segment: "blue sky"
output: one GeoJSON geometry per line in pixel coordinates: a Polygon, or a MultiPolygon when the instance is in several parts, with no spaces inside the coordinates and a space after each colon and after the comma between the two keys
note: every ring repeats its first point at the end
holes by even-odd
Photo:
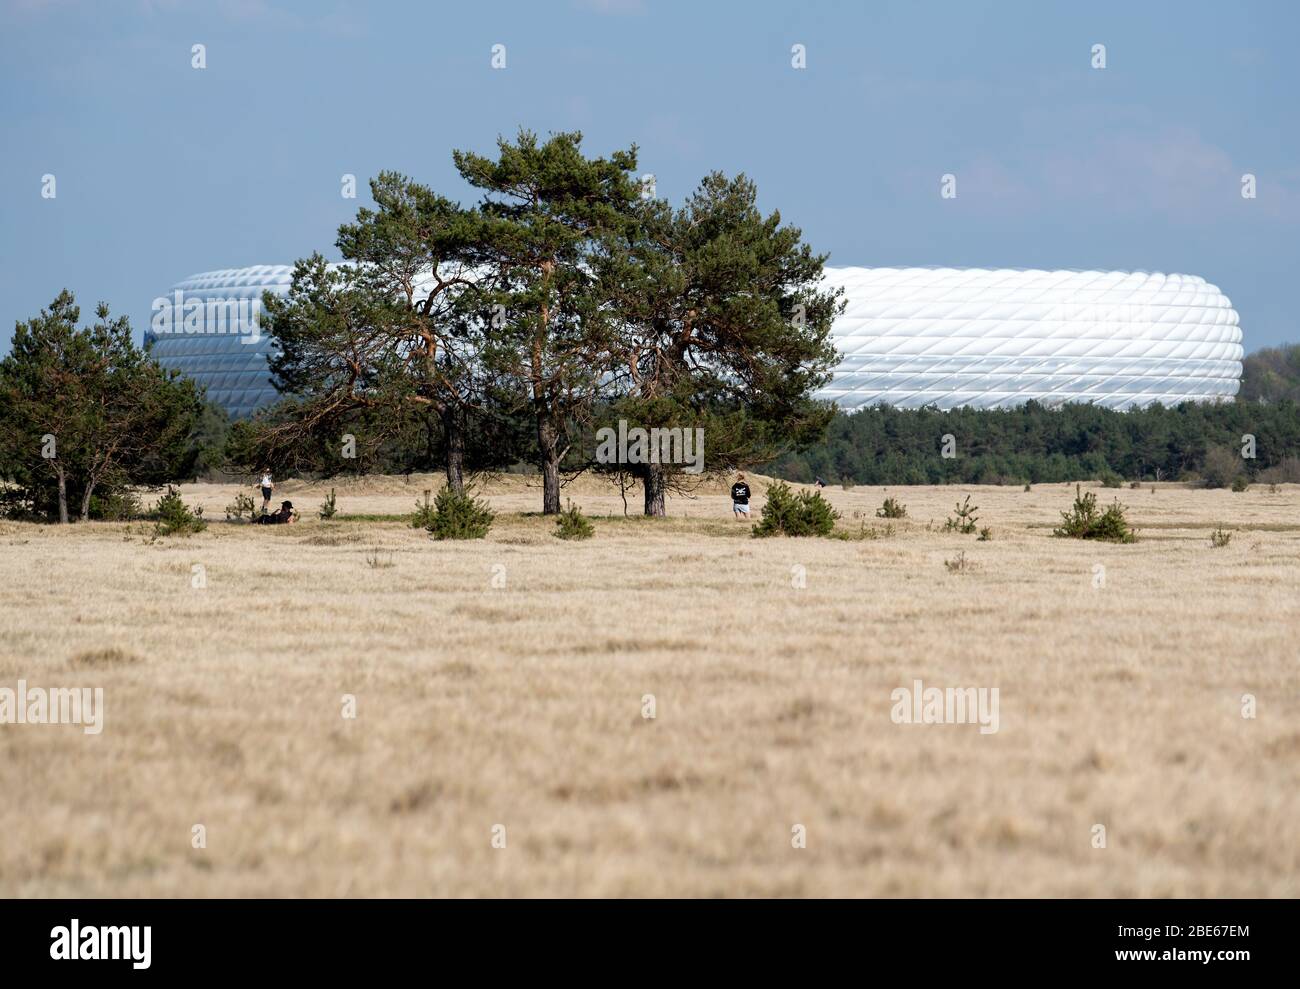
{"type": "Polygon", "coordinates": [[[237,0],[0,0],[0,304],[0,347],[6,347],[14,320],[29,317],[67,285],[88,311],[101,298],[144,328],[152,299],[189,274],[215,268],[290,261],[318,249],[334,258],[335,228],[366,200],[366,178],[396,168],[466,203],[473,198],[451,165],[453,147],[490,152],[498,133],[578,129],[593,154],[636,143],[660,194],[678,203],[708,170],[743,171],[756,178],[764,208],[779,208],[833,264],[1133,269],[1200,274],[1226,291],[1240,313],[1247,350],[1300,339],[1293,288],[1300,274],[1300,5],[1292,2],[1011,2],[672,2],[657,0],[560,0],[544,3],[237,0]],[[344,173],[359,177],[359,200],[339,195],[344,173]],[[944,172],[958,177],[955,201],[938,195],[944,172]],[[1257,176],[1257,199],[1241,198],[1242,174],[1257,176]],[[192,45],[206,45],[207,69],[191,68],[192,45]],[[1106,69],[1091,68],[1093,44],[1106,45],[1106,69]],[[790,67],[794,44],[806,46],[807,69],[790,67]],[[506,68],[490,67],[494,44],[506,45],[506,68]],[[45,174],[55,175],[57,198],[40,197],[45,174]]]}

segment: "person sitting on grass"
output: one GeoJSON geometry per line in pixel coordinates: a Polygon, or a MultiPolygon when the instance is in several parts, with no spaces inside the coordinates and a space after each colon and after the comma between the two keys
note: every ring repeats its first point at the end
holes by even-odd
{"type": "Polygon", "coordinates": [[[264,514],[252,520],[256,524],[289,524],[297,521],[297,515],[290,501],[284,501],[278,511],[268,514],[264,514]]]}
{"type": "Polygon", "coordinates": [[[749,510],[750,489],[743,473],[738,473],[736,482],[731,486],[731,496],[733,504],[733,517],[738,520],[746,520],[750,517],[749,510]]]}

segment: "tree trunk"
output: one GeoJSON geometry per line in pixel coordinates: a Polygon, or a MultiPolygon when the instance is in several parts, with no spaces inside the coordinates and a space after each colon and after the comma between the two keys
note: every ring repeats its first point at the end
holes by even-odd
{"type": "Polygon", "coordinates": [[[542,468],[544,494],[543,513],[547,515],[560,514],[560,473],[558,459],[549,459],[543,463],[542,468]]]}
{"type": "Polygon", "coordinates": [[[556,425],[553,409],[548,397],[545,381],[545,342],[549,331],[550,309],[550,283],[555,264],[552,259],[541,262],[543,299],[539,315],[539,323],[531,344],[531,386],[533,406],[537,415],[539,454],[542,469],[544,493],[543,513],[547,515],[560,513],[559,430],[556,425]]]}
{"type": "Polygon", "coordinates": [[[560,464],[558,431],[547,416],[538,420],[538,438],[544,490],[543,513],[548,515],[560,513],[560,464]]]}
{"type": "Polygon", "coordinates": [[[443,408],[442,419],[445,433],[447,462],[446,469],[448,486],[458,495],[464,492],[464,426],[462,412],[456,404],[450,402],[443,408]]]}
{"type": "Polygon", "coordinates": [[[665,492],[665,472],[662,464],[647,464],[642,479],[644,494],[644,512],[645,516],[666,517],[665,492]]]}
{"type": "Polygon", "coordinates": [[[82,499],[80,517],[80,521],[85,522],[89,520],[89,513],[90,503],[94,485],[94,481],[88,481],[86,489],[82,499]]]}
{"type": "Polygon", "coordinates": [[[58,499],[60,522],[62,524],[69,524],[69,520],[67,499],[66,480],[65,474],[61,466],[56,468],[58,483],[58,499]]]}

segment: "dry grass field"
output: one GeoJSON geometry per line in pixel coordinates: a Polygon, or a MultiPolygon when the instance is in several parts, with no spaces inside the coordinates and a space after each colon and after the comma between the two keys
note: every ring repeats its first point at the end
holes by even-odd
{"type": "MultiPolygon", "coordinates": [[[[486,541],[441,544],[395,520],[316,520],[324,488],[291,483],[276,492],[303,510],[302,524],[268,529],[220,521],[237,488],[198,484],[182,491],[214,521],[203,534],[154,540],[144,524],[0,525],[0,685],[103,687],[106,715],[100,735],[69,726],[0,724],[0,896],[1297,896],[1300,871],[1300,486],[1232,493],[1166,486],[1098,493],[1125,501],[1142,538],[1136,545],[1094,545],[1050,536],[1074,487],[827,489],[850,529],[869,521],[887,492],[909,506],[892,535],[866,541],[755,539],[731,519],[723,489],[671,501],[666,522],[624,517],[617,490],[583,479],[569,493],[596,520],[595,538],[578,544],[552,539],[537,487],[506,477],[484,488],[501,517],[486,541]],[[928,686],[998,687],[1001,726],[894,724],[890,692],[919,678],[928,686]],[[968,492],[992,541],[940,532],[942,521],[968,492]],[[1216,524],[1234,530],[1229,546],[1210,547],[1216,524]],[[1243,694],[1257,698],[1257,718],[1242,717],[1243,694]],[[944,564],[963,551],[970,566],[954,574],[944,564]],[[794,826],[806,828],[806,848],[791,847],[794,826]],[[643,718],[643,695],[654,695],[655,718],[643,718]],[[1094,848],[1094,825],[1105,825],[1106,848],[1094,848]],[[356,718],[344,718],[344,695],[356,697],[356,718]]],[[[407,513],[429,480],[379,479],[336,484],[342,515],[407,513]]]]}

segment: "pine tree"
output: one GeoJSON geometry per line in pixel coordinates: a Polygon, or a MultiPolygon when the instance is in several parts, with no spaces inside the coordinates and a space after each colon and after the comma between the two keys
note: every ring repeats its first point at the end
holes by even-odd
{"type": "Polygon", "coordinates": [[[98,305],[95,324],[78,330],[80,311],[71,292],[65,290],[35,318],[16,325],[10,352],[0,364],[0,475],[12,480],[22,509],[39,517],[70,521],[70,504],[79,504],[79,519],[89,519],[96,499],[119,495],[128,485],[157,485],[191,475],[200,450],[190,441],[203,407],[195,384],[161,368],[134,344],[127,317],[111,318],[107,305],[98,305]]]}
{"type": "MultiPolygon", "coordinates": [[[[798,228],[782,224],[779,212],[765,216],[756,208],[757,186],[742,174],[731,179],[716,171],[705,178],[681,210],[654,199],[638,203],[630,235],[609,241],[599,257],[602,293],[610,299],[621,323],[609,369],[620,398],[609,414],[644,426],[704,430],[703,476],[716,476],[771,459],[785,449],[821,439],[832,412],[810,399],[811,393],[828,381],[837,356],[828,338],[832,320],[844,307],[838,293],[819,288],[826,256],[814,254],[798,228]]],[[[643,482],[646,515],[663,515],[665,490],[695,483],[680,464],[639,464],[632,472],[643,482]]]]}
{"type": "Polygon", "coordinates": [[[521,403],[535,422],[536,455],[543,479],[543,513],[559,514],[562,465],[575,441],[575,424],[589,417],[599,399],[616,324],[593,275],[599,250],[629,229],[631,208],[640,188],[633,177],[637,161],[635,146],[605,158],[588,158],[582,153],[580,133],[558,133],[541,142],[535,134],[521,130],[514,142],[499,139],[497,159],[459,150],[452,156],[462,177],[485,194],[480,209],[483,221],[472,252],[482,266],[481,301],[493,315],[489,346],[479,356],[494,373],[517,382],[521,403]]]}

